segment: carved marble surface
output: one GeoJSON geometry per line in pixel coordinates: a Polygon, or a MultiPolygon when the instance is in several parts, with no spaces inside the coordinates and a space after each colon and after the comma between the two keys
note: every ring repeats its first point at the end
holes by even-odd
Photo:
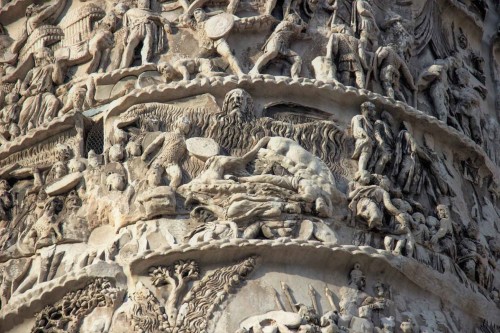
{"type": "Polygon", "coordinates": [[[500,96],[500,5],[491,0],[295,0],[277,1],[49,0],[0,0],[0,332],[185,332],[285,333],[380,332],[500,332],[500,130],[498,116],[500,96]]]}

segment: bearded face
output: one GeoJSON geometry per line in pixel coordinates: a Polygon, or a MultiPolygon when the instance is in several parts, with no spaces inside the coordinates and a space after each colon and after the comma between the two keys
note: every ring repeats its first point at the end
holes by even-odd
{"type": "Polygon", "coordinates": [[[225,99],[223,105],[223,112],[226,118],[228,115],[230,118],[237,119],[241,121],[250,121],[255,118],[254,111],[254,107],[252,97],[245,91],[241,89],[235,89],[226,94],[225,99]]]}

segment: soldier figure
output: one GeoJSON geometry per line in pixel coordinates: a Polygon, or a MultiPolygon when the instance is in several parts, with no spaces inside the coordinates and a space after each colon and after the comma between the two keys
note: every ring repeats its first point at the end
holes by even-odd
{"type": "Polygon", "coordinates": [[[164,37],[162,28],[171,33],[170,22],[164,18],[159,14],[153,12],[150,8],[150,0],[138,0],[138,8],[133,8],[128,10],[123,17],[123,26],[127,27],[128,31],[124,53],[121,63],[121,68],[127,68],[132,64],[135,50],[138,45],[142,42],[142,48],[141,52],[142,64],[149,63],[154,53],[160,52],[163,48],[163,43],[164,37]],[[154,47],[156,42],[156,47],[154,47]]]}
{"type": "Polygon", "coordinates": [[[207,20],[207,14],[203,9],[198,8],[193,11],[194,23],[193,21],[185,23],[183,25],[190,28],[196,32],[196,34],[200,48],[204,50],[202,57],[208,57],[214,53],[218,54],[227,61],[233,73],[238,76],[244,75],[235,56],[232,53],[229,45],[224,37],[213,39],[207,35],[205,24],[207,20]]]}
{"type": "Polygon", "coordinates": [[[365,52],[359,39],[355,38],[351,28],[343,24],[340,25],[334,25],[332,28],[331,43],[333,50],[334,59],[336,64],[340,82],[347,86],[353,86],[360,88],[365,88],[365,81],[364,68],[367,68],[365,52]],[[352,81],[354,77],[354,85],[352,81]]]}
{"type": "Polygon", "coordinates": [[[354,116],[351,121],[351,126],[352,134],[355,140],[355,149],[351,159],[358,159],[358,170],[356,178],[365,177],[365,175],[368,171],[368,164],[373,153],[374,139],[373,133],[376,113],[374,104],[370,102],[364,102],[361,106],[361,115],[354,116]]]}
{"type": "Polygon", "coordinates": [[[373,12],[372,6],[368,0],[358,0],[355,7],[359,21],[357,23],[357,29],[359,33],[360,38],[360,42],[362,46],[365,51],[373,51],[377,50],[378,44],[378,35],[380,31],[377,25],[373,12]]]}
{"type": "Polygon", "coordinates": [[[400,57],[396,51],[397,46],[393,44],[389,44],[389,45],[378,48],[374,65],[375,77],[381,81],[382,87],[386,96],[397,99],[406,103],[406,99],[400,89],[400,80],[402,74],[409,87],[412,91],[416,92],[417,88],[416,87],[411,73],[403,58],[400,57]],[[379,76],[376,74],[380,70],[379,76]]]}
{"type": "Polygon", "coordinates": [[[292,63],[291,74],[291,78],[298,78],[300,74],[302,63],[301,57],[294,51],[290,49],[290,46],[292,38],[306,38],[306,34],[302,33],[306,26],[301,22],[301,18],[296,13],[289,13],[285,18],[276,28],[264,45],[264,52],[258,59],[249,74],[254,75],[259,73],[262,67],[278,56],[282,56],[292,63]]]}

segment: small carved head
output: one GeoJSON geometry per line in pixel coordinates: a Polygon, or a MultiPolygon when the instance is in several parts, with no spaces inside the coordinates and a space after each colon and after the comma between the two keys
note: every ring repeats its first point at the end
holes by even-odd
{"type": "Polygon", "coordinates": [[[167,82],[167,83],[175,79],[176,73],[175,69],[169,64],[165,62],[162,62],[157,65],[158,70],[165,78],[167,82]]]}
{"type": "Polygon", "coordinates": [[[371,102],[368,101],[361,104],[361,114],[370,119],[374,119],[376,115],[376,109],[375,105],[371,102]]]}
{"type": "Polygon", "coordinates": [[[202,8],[198,8],[194,10],[193,15],[194,18],[197,23],[202,22],[206,20],[206,13],[202,8]]]}
{"type": "Polygon", "coordinates": [[[56,147],[56,154],[57,156],[59,161],[68,161],[72,156],[72,150],[70,146],[66,144],[58,144],[56,147]]]}
{"type": "Polygon", "coordinates": [[[55,63],[55,60],[54,55],[52,50],[46,47],[43,47],[39,49],[33,54],[36,68],[37,67],[42,66],[49,64],[55,63]]]}
{"type": "Polygon", "coordinates": [[[147,177],[148,185],[151,186],[160,186],[162,182],[162,176],[163,172],[162,168],[158,165],[157,164],[153,164],[147,173],[147,177]]]}
{"type": "Polygon", "coordinates": [[[209,209],[207,207],[201,206],[197,206],[199,207],[196,207],[192,210],[190,215],[191,219],[197,222],[203,223],[216,221],[217,219],[216,215],[209,209]]]}
{"type": "Polygon", "coordinates": [[[400,326],[401,331],[404,333],[414,333],[413,327],[412,320],[408,318],[407,320],[402,322],[400,326]]]}
{"type": "Polygon", "coordinates": [[[120,174],[116,173],[111,173],[113,174],[108,175],[106,179],[106,183],[110,191],[124,191],[126,187],[126,181],[124,176],[120,174]]]}
{"type": "Polygon", "coordinates": [[[30,4],[26,9],[25,13],[26,17],[30,17],[38,13],[40,9],[41,6],[37,4],[30,4]]]}
{"type": "Polygon", "coordinates": [[[300,16],[293,12],[292,12],[288,14],[287,14],[285,18],[286,21],[299,25],[301,23],[301,19],[300,16]]]}
{"type": "Polygon", "coordinates": [[[6,179],[0,179],[0,191],[6,191],[10,190],[10,186],[6,179]]]}
{"type": "Polygon", "coordinates": [[[191,128],[191,122],[189,118],[185,116],[181,116],[183,117],[178,118],[175,123],[174,126],[176,130],[182,134],[187,135],[189,132],[191,128]]]}
{"type": "Polygon", "coordinates": [[[64,162],[58,161],[53,165],[52,169],[54,173],[54,179],[60,179],[66,175],[68,174],[68,169],[64,162]]]}
{"type": "Polygon", "coordinates": [[[437,206],[436,209],[438,217],[441,219],[449,218],[450,216],[449,208],[445,205],[441,204],[437,206]]]}
{"type": "Polygon", "coordinates": [[[457,79],[457,83],[460,85],[466,86],[469,84],[470,80],[470,76],[468,70],[464,68],[459,68],[455,70],[455,74],[457,79]]]}
{"type": "Polygon", "coordinates": [[[137,8],[146,9],[150,9],[150,0],[137,0],[137,8]]]}
{"type": "Polygon", "coordinates": [[[389,316],[391,317],[382,317],[381,319],[381,323],[383,328],[383,332],[386,333],[390,333],[394,332],[395,326],[395,320],[393,316],[389,316]]]}

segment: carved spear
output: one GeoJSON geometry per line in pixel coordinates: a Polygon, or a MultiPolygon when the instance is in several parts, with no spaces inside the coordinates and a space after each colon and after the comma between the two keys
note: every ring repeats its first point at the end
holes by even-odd
{"type": "Polygon", "coordinates": [[[292,312],[298,312],[296,307],[295,306],[288,286],[285,282],[281,281],[281,288],[288,302],[290,308],[292,312]]]}
{"type": "Polygon", "coordinates": [[[312,305],[317,314],[319,311],[316,296],[316,292],[312,286],[312,285],[309,284],[309,292],[308,292],[311,299],[312,305]]]}
{"type": "Polygon", "coordinates": [[[332,311],[338,311],[335,305],[333,298],[333,292],[327,287],[329,286],[325,286],[325,294],[328,301],[329,302],[332,309],[332,311]]]}

